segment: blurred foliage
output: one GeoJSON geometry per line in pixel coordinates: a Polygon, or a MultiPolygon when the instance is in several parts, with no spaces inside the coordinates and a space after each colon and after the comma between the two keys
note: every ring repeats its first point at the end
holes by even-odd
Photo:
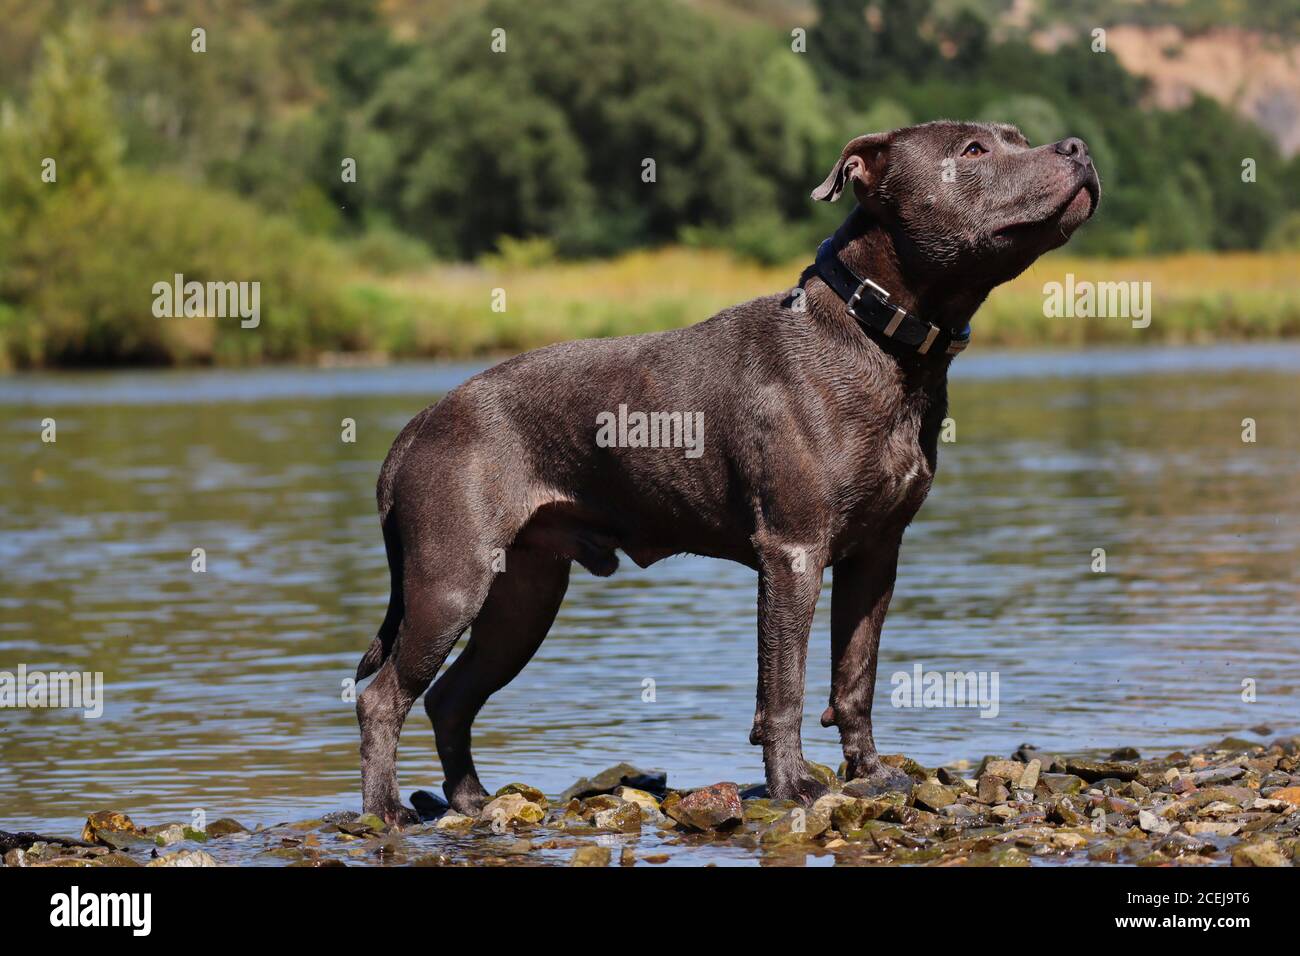
{"type": "MultiPolygon", "coordinates": [[[[1285,159],[1264,132],[1205,98],[1172,112],[1144,107],[1145,83],[1078,41],[1046,54],[1015,32],[995,28],[1006,0],[813,0],[812,6],[771,0],[751,9],[720,0],[689,7],[679,0],[488,0],[467,4],[405,0],[0,0],[0,363],[239,360],[303,356],[320,349],[380,347],[423,351],[447,337],[418,340],[410,301],[356,275],[397,276],[430,268],[432,256],[516,271],[680,241],[695,249],[720,246],[757,263],[776,265],[807,257],[847,210],[807,199],[846,140],[857,134],[947,116],[1014,121],[1037,143],[1076,133],[1088,140],[1105,185],[1101,212],[1070,248],[1093,255],[1136,256],[1195,250],[1293,249],[1300,233],[1300,158],[1285,159]],[[267,323],[259,336],[239,336],[195,322],[183,329],[150,316],[151,285],[178,272],[195,279],[262,279],[267,323]],[[792,53],[790,27],[810,23],[806,54],[792,53]],[[1242,182],[1241,159],[1257,161],[1257,181],[1242,182]],[[57,183],[40,178],[46,157],[57,160],[57,183]],[[207,53],[191,50],[194,28],[206,30],[207,53]],[[491,49],[496,28],[505,30],[506,52],[491,49]],[[654,182],[644,181],[645,160],[654,160],[654,182]],[[355,183],[341,174],[355,160],[355,183]],[[392,307],[392,323],[372,312],[392,307]]],[[[1296,3],[1244,8],[1211,0],[1142,4],[1097,0],[1079,5],[1101,16],[1195,27],[1218,20],[1290,31],[1296,3]]],[[[475,314],[475,341],[512,342],[505,321],[475,314]]],[[[1074,8],[1059,23],[1087,23],[1074,8]]]]}

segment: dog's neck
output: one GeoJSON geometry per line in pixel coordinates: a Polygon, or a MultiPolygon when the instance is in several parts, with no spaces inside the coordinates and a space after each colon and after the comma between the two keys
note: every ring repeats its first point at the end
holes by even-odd
{"type": "Polygon", "coordinates": [[[905,271],[901,245],[907,242],[858,205],[836,232],[842,262],[859,276],[870,279],[890,293],[889,302],[947,331],[957,331],[965,327],[991,290],[960,288],[960,284],[940,276],[930,279],[905,271]]]}

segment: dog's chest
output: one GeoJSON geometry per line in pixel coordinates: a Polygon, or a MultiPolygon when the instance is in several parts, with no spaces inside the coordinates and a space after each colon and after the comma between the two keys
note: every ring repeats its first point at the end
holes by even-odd
{"type": "Polygon", "coordinates": [[[844,483],[840,499],[846,506],[841,515],[842,526],[851,535],[870,535],[883,529],[906,525],[917,514],[929,491],[934,477],[933,454],[926,454],[927,442],[922,415],[918,413],[898,415],[890,428],[876,431],[873,440],[866,444],[863,454],[855,456],[857,466],[854,473],[841,476],[844,483]]]}

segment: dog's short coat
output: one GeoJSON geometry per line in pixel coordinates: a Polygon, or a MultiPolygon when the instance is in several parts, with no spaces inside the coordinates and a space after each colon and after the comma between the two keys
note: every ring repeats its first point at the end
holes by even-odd
{"type": "MultiPolygon", "coordinates": [[[[734,306],[695,326],[664,333],[560,344],[521,355],[476,376],[415,417],[395,440],[378,478],[379,509],[391,575],[389,610],[356,675],[376,677],[359,698],[364,809],[397,823],[413,816],[400,802],[395,766],[398,735],[413,701],[429,687],[458,638],[473,626],[466,648],[426,695],[450,802],[460,812],[476,812],[487,798],[470,757],[470,725],[488,697],[516,676],[544,640],[564,596],[573,560],[599,576],[614,573],[619,548],[641,567],[683,551],[734,560],[758,571],[758,689],[750,742],[761,744],[770,795],[809,802],[827,789],[808,770],[800,747],[807,641],[825,567],[832,568],[832,692],[821,723],[839,728],[849,776],[883,788],[899,782],[899,772],[882,765],[872,738],[871,712],[879,637],[892,591],[901,536],[930,489],[946,401],[947,354],[918,355],[862,328],[829,287],[810,271],[801,287],[734,306]],[[702,413],[706,438],[698,458],[674,448],[626,447],[596,441],[599,420],[624,404],[632,411],[702,413]]],[[[945,121],[855,138],[812,197],[833,201],[850,182],[858,204],[841,230],[843,263],[891,293],[890,301],[947,331],[962,329],[993,287],[1015,276],[1093,214],[1100,188],[1085,145],[1078,138],[1033,148],[1013,126],[945,121]]]]}

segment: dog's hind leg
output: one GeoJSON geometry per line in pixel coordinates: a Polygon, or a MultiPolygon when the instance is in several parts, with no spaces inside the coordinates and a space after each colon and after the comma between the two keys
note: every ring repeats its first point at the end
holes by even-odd
{"type": "Polygon", "coordinates": [[[369,686],[356,700],[361,733],[363,809],[379,816],[391,824],[415,822],[415,814],[401,805],[396,772],[397,743],[404,721],[415,699],[426,690],[455,644],[479,610],[491,586],[491,571],[486,561],[467,559],[465,549],[448,548],[435,567],[421,566],[407,558],[404,577],[404,613],[392,651],[369,686]]]}
{"type": "Polygon", "coordinates": [[[570,560],[542,552],[512,549],[506,553],[505,570],[496,576],[486,601],[472,625],[470,642],[425,697],[425,707],[432,723],[445,779],[444,791],[451,806],[460,813],[474,814],[480,810],[488,795],[477,777],[470,750],[472,722],[489,696],[510,682],[529,662],[550,629],[569,583],[570,560]]]}

